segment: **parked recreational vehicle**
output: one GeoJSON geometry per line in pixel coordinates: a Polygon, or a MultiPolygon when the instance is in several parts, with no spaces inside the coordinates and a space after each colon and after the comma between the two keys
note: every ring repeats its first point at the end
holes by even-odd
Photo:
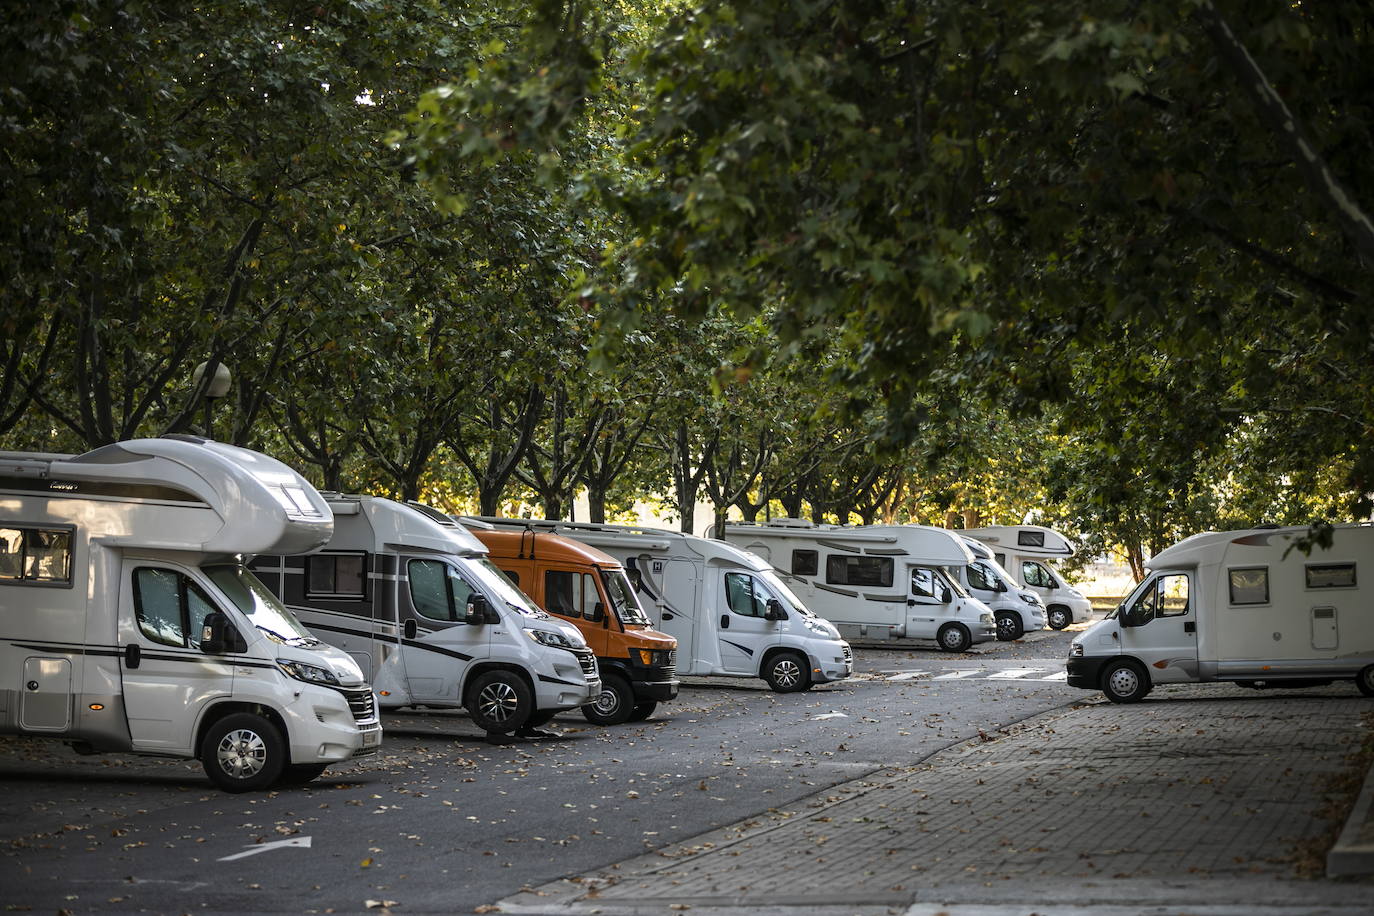
{"type": "Polygon", "coordinates": [[[520,519],[517,523],[566,536],[604,551],[622,563],[654,627],[678,639],[678,674],[762,677],[778,693],[805,690],[816,684],[848,677],[852,672],[852,653],[831,624],[813,614],[759,558],[726,543],[675,531],[637,527],[520,519]]]}
{"type": "Polygon", "coordinates": [[[309,556],[260,556],[252,563],[256,573],[318,636],[348,653],[370,677],[382,708],[415,705],[465,707],[475,723],[494,737],[512,732],[528,735],[559,712],[583,706],[601,692],[595,659],[577,629],[544,613],[506,579],[487,558],[487,549],[457,522],[429,508],[377,497],[328,494],[327,508],[333,513],[334,533],[323,551],[309,556]]]}
{"type": "Polygon", "coordinates": [[[1073,639],[1067,666],[1069,685],[1103,691],[1111,701],[1126,703],[1141,700],[1155,684],[1227,681],[1250,687],[1309,686],[1352,677],[1365,695],[1374,697],[1374,614],[1370,613],[1369,585],[1360,585],[1358,569],[1374,570],[1374,526],[1336,526],[1330,547],[1303,553],[1294,546],[1307,528],[1274,528],[1197,534],[1157,554],[1148,565],[1149,575],[1112,614],[1073,639]]]}
{"type": "Polygon", "coordinates": [[[1010,572],[1014,580],[1038,594],[1046,610],[1047,621],[1052,628],[1059,629],[1091,619],[1091,603],[1081,592],[1067,584],[1059,573],[1052,568],[1052,560],[1073,556],[1076,551],[1074,544],[1061,534],[1041,526],[1022,525],[1018,526],[996,526],[962,530],[960,534],[988,543],[997,562],[1010,572]]]}
{"type": "Polygon", "coordinates": [[[765,559],[820,615],[837,624],[844,636],[878,639],[908,638],[936,640],[944,651],[958,652],[997,636],[996,623],[989,607],[968,593],[951,567],[966,566],[975,558],[959,536],[943,529],[911,525],[836,526],[816,525],[803,519],[775,519],[765,524],[735,523],[725,525],[726,540],[765,559]]]}
{"type": "Polygon", "coordinates": [[[80,753],[119,752],[200,759],[210,779],[228,792],[259,790],[278,781],[303,782],[318,776],[328,764],[375,751],[382,737],[371,691],[350,657],[315,640],[242,564],[241,555],[264,551],[292,553],[314,549],[329,540],[332,524],[327,505],[304,478],[267,455],[191,436],[117,442],[76,457],[0,452],[0,672],[0,732],[65,739],[80,753]]]}
{"type": "Polygon", "coordinates": [[[996,561],[990,548],[980,540],[964,537],[964,543],[974,555],[974,560],[966,565],[957,565],[950,568],[971,595],[986,604],[993,613],[997,627],[997,638],[1003,642],[1020,638],[1024,633],[1043,629],[1046,624],[1044,609],[1037,594],[1014,582],[1007,571],[996,561]]]}
{"type": "Polygon", "coordinates": [[[597,657],[602,687],[601,693],[581,710],[588,720],[601,726],[648,719],[659,703],[676,697],[680,683],[676,675],[677,640],[653,629],[620,563],[605,552],[567,537],[504,519],[471,520],[461,520],[488,549],[492,561],[543,609],[577,627],[597,657]]]}

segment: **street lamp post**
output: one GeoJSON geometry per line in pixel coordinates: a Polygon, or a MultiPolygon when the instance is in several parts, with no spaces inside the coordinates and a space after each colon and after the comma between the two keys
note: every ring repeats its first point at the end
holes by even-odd
{"type": "MultiPolygon", "coordinates": [[[[231,381],[231,373],[227,366],[221,362],[216,362],[214,373],[204,392],[203,396],[205,400],[205,438],[213,438],[212,419],[212,403],[228,394],[231,381]]],[[[209,362],[202,362],[193,370],[192,377],[193,387],[199,387],[207,369],[209,362]]]]}

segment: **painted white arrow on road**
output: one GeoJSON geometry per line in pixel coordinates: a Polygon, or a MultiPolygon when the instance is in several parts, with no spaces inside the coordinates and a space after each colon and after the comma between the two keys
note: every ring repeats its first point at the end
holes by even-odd
{"type": "Polygon", "coordinates": [[[812,720],[819,720],[837,718],[843,718],[848,717],[847,714],[834,711],[828,713],[819,715],[812,716],[812,720]]]}
{"type": "Polygon", "coordinates": [[[293,847],[311,848],[311,837],[305,836],[251,845],[241,852],[222,857],[218,860],[222,862],[236,860],[274,849],[293,847]]]}

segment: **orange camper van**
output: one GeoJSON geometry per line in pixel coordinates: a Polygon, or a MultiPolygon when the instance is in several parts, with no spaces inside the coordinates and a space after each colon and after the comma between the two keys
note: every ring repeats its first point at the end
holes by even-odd
{"type": "Polygon", "coordinates": [[[581,707],[586,719],[598,725],[614,725],[648,718],[659,703],[675,698],[680,683],[676,675],[676,639],[651,627],[651,621],[642,609],[620,563],[602,551],[560,535],[529,530],[495,530],[474,525],[468,529],[490,550],[490,560],[545,610],[577,626],[598,659],[603,689],[593,702],[581,707]]]}

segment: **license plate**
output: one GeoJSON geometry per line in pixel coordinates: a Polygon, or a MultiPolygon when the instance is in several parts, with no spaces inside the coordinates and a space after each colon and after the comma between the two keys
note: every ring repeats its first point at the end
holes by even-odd
{"type": "Polygon", "coordinates": [[[369,731],[363,733],[363,738],[362,747],[368,747],[376,746],[380,744],[381,731],[369,731]]]}

